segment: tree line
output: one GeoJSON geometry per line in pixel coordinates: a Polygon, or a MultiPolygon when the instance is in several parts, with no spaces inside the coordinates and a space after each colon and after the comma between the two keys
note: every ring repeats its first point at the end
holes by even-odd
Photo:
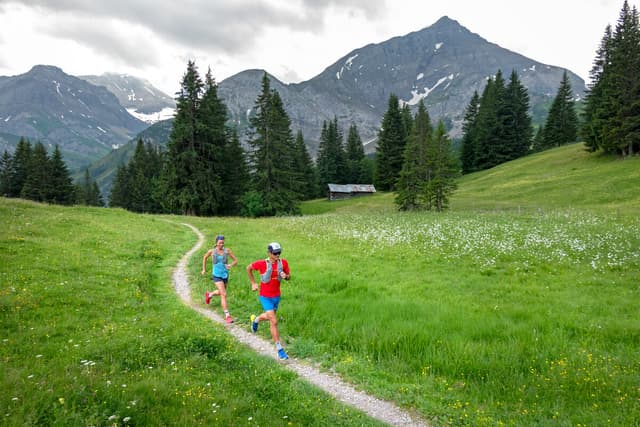
{"type": "Polygon", "coordinates": [[[194,61],[189,61],[178,92],[176,113],[166,150],[162,150],[138,140],[133,159],[118,168],[109,199],[109,205],[122,207],[136,212],[169,213],[210,216],[215,215],[240,215],[253,217],[298,214],[300,201],[320,197],[325,193],[327,183],[371,183],[373,166],[371,160],[366,158],[356,124],[351,125],[345,147],[337,118],[323,123],[317,163],[311,159],[301,131],[293,135],[291,122],[278,92],[272,89],[267,74],[263,74],[261,91],[256,100],[249,121],[250,125],[246,152],[241,145],[236,128],[228,125],[227,105],[218,97],[218,87],[209,70],[202,81],[194,61]]]}
{"type": "MultiPolygon", "coordinates": [[[[625,1],[615,31],[608,26],[597,53],[580,123],[567,72],[563,76],[545,122],[533,133],[528,93],[514,69],[506,83],[501,70],[488,79],[481,95],[474,93],[464,113],[459,152],[455,152],[442,120],[434,126],[424,105],[421,101],[414,116],[407,104],[392,93],[379,130],[375,157],[366,157],[356,124],[350,124],[346,141],[337,118],[323,122],[316,162],[310,158],[301,130],[293,137],[291,122],[278,92],[272,89],[267,74],[263,74],[261,91],[252,110],[246,152],[241,145],[236,128],[228,125],[227,107],[218,96],[218,87],[209,70],[203,81],[194,62],[189,61],[178,92],[176,114],[166,151],[139,141],[131,162],[118,168],[108,204],[140,212],[212,216],[217,215],[271,216],[298,214],[300,201],[324,196],[328,184],[374,184],[378,190],[395,192],[395,202],[399,210],[446,210],[458,174],[483,170],[537,151],[575,142],[581,135],[588,150],[627,155],[637,153],[640,147],[640,35],[637,10],[625,1]]],[[[72,184],[57,146],[50,158],[40,142],[33,147],[22,139],[12,157],[6,151],[1,159],[0,186],[3,195],[61,204],[80,203],[102,205],[101,195],[86,171],[83,183],[72,184]]]]}
{"type": "Polygon", "coordinates": [[[89,172],[85,170],[84,179],[78,183],[74,184],[57,144],[50,156],[45,146],[39,141],[33,144],[27,139],[21,137],[12,156],[6,149],[0,159],[0,195],[5,197],[20,198],[46,203],[66,205],[80,204],[95,206],[104,206],[102,196],[96,182],[90,179],[89,172]]]}
{"type": "Polygon", "coordinates": [[[635,155],[640,149],[640,38],[639,15],[636,7],[630,8],[628,2],[625,0],[615,29],[607,26],[597,52],[590,74],[591,81],[585,102],[584,123],[580,132],[589,151],[594,152],[598,151],[625,156],[635,155]]]}

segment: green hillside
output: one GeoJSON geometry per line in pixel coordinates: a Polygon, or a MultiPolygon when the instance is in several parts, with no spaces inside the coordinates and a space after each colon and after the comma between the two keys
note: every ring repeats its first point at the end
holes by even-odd
{"type": "MultiPolygon", "coordinates": [[[[458,186],[451,199],[450,207],[452,212],[499,210],[522,210],[579,208],[600,211],[627,213],[640,213],[640,192],[637,187],[640,182],[640,156],[624,159],[618,157],[595,154],[586,151],[583,144],[579,143],[552,149],[503,164],[488,170],[466,175],[459,179],[458,186]]],[[[312,214],[335,211],[343,212],[370,209],[394,211],[392,193],[379,193],[374,196],[341,201],[316,200],[303,203],[302,209],[305,214],[312,214]]]]}
{"type": "MultiPolygon", "coordinates": [[[[201,276],[202,257],[219,233],[240,261],[230,273],[228,303],[237,325],[249,329],[249,316],[261,310],[256,294],[251,291],[244,266],[265,256],[267,242],[278,241],[292,269],[292,280],[283,284],[283,297],[278,314],[281,337],[291,357],[306,360],[340,375],[358,388],[416,413],[435,426],[565,426],[636,425],[640,415],[639,361],[640,325],[640,272],[639,157],[626,160],[590,155],[577,144],[541,153],[486,171],[463,177],[448,212],[397,213],[390,192],[338,202],[320,200],[304,203],[304,216],[252,219],[137,215],[118,209],[52,206],[0,198],[0,384],[0,425],[167,425],[374,426],[380,424],[309,385],[273,360],[256,355],[202,315],[181,302],[172,285],[171,274],[178,261],[198,240],[185,222],[204,232],[207,242],[187,263],[192,299],[203,309],[221,312],[219,300],[205,306],[202,295],[211,288],[210,278],[201,276]]],[[[269,327],[260,325],[259,336],[269,340],[269,327]]]]}
{"type": "Polygon", "coordinates": [[[452,199],[452,209],[457,210],[477,209],[554,208],[586,208],[601,211],[640,212],[640,192],[637,187],[640,182],[640,156],[627,159],[590,153],[584,150],[584,145],[580,143],[561,147],[525,157],[496,167],[490,170],[467,175],[460,180],[458,189],[452,199]]]}

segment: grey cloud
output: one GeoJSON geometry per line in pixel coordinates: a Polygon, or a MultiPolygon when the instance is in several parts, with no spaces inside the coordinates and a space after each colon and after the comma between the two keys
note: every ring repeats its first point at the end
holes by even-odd
{"type": "Polygon", "coordinates": [[[132,37],[131,33],[123,32],[112,20],[99,18],[86,19],[73,17],[66,14],[58,17],[55,21],[51,20],[40,25],[43,30],[59,38],[72,40],[85,46],[102,56],[108,56],[114,60],[125,65],[137,64],[143,66],[160,64],[160,53],[150,44],[145,44],[144,40],[132,37]]]}
{"type": "MultiPolygon", "coordinates": [[[[185,45],[189,48],[200,48],[233,54],[244,48],[250,48],[266,29],[271,28],[286,27],[299,32],[320,31],[324,23],[324,12],[331,7],[363,12],[368,17],[377,16],[384,8],[384,0],[350,0],[346,1],[330,0],[302,0],[303,12],[298,12],[284,0],[277,5],[264,0],[222,1],[194,0],[171,1],[151,0],[111,0],[107,2],[78,0],[0,0],[5,3],[23,4],[29,7],[35,7],[52,12],[69,12],[77,16],[79,20],[95,17],[116,19],[144,26],[166,41],[185,45]]],[[[55,36],[67,32],[51,28],[51,34],[55,36]]]]}

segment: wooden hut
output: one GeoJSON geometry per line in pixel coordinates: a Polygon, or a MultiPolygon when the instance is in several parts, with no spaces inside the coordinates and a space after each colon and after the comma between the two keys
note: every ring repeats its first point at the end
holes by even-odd
{"type": "Polygon", "coordinates": [[[374,186],[370,184],[328,184],[328,200],[339,200],[366,195],[373,195],[376,191],[374,186]]]}

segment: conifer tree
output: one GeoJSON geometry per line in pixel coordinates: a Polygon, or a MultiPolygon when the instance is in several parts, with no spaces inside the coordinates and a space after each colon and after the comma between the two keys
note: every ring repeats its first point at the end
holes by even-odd
{"type": "Polygon", "coordinates": [[[385,191],[394,190],[398,178],[403,165],[404,148],[406,144],[406,128],[403,122],[399,101],[397,95],[391,94],[388,103],[388,108],[383,117],[381,128],[378,135],[378,144],[376,150],[376,171],[375,184],[378,189],[385,191]]]}
{"type": "Polygon", "coordinates": [[[432,201],[429,206],[440,212],[448,207],[450,196],[456,188],[457,166],[455,157],[453,154],[450,140],[443,122],[440,120],[436,128],[433,141],[435,156],[432,162],[433,166],[433,172],[431,177],[427,186],[427,196],[432,201]]]}
{"type": "Polygon", "coordinates": [[[249,175],[245,153],[241,145],[236,129],[234,127],[227,138],[227,143],[223,149],[222,172],[221,186],[222,190],[221,205],[218,212],[223,215],[239,215],[242,209],[242,197],[249,188],[249,175]]]}
{"type": "Polygon", "coordinates": [[[503,147],[501,159],[504,162],[516,159],[529,153],[531,145],[531,141],[533,133],[529,111],[530,107],[528,91],[521,83],[515,70],[513,70],[508,84],[505,90],[505,106],[502,120],[503,128],[503,147]]]}
{"type": "Polygon", "coordinates": [[[200,192],[200,200],[199,215],[214,215],[224,209],[222,204],[232,202],[225,195],[225,191],[234,184],[225,179],[225,172],[234,166],[227,157],[225,151],[227,147],[227,132],[225,124],[227,120],[227,108],[218,96],[218,87],[209,68],[205,76],[204,87],[204,92],[196,114],[198,125],[197,129],[198,149],[197,157],[198,165],[193,177],[200,192]]]}
{"type": "Polygon", "coordinates": [[[58,145],[55,145],[54,150],[49,162],[49,168],[48,191],[46,195],[46,201],[55,204],[70,205],[74,203],[76,198],[75,188],[67,167],[62,158],[58,145]]]}
{"type": "Polygon", "coordinates": [[[27,173],[25,182],[21,190],[20,197],[26,199],[41,202],[47,201],[50,188],[49,178],[50,168],[49,157],[45,147],[41,142],[37,142],[34,147],[27,166],[27,173]]]}
{"type": "Polygon", "coordinates": [[[254,109],[255,115],[250,118],[252,133],[249,144],[252,150],[249,157],[252,174],[252,188],[254,192],[249,198],[245,198],[245,205],[250,204],[255,208],[260,210],[247,213],[258,216],[268,216],[294,214],[299,212],[298,202],[301,197],[300,188],[302,180],[295,167],[294,144],[290,126],[290,120],[284,109],[282,101],[277,91],[271,90],[268,75],[264,73],[262,81],[262,90],[256,100],[254,109]],[[255,200],[258,195],[260,200],[255,200]]]}
{"type": "Polygon", "coordinates": [[[481,96],[475,128],[475,150],[476,166],[475,170],[481,170],[488,169],[498,164],[497,157],[497,151],[501,142],[502,128],[502,124],[498,114],[501,110],[501,103],[503,99],[504,87],[500,71],[497,72],[495,79],[489,78],[481,96]]]}
{"type": "Polygon", "coordinates": [[[104,206],[104,202],[100,191],[96,181],[91,179],[88,168],[85,168],[84,176],[82,181],[77,184],[77,196],[76,200],[78,204],[90,206],[104,206]]]}
{"type": "Polygon", "coordinates": [[[472,98],[466,110],[462,126],[463,135],[461,145],[461,161],[463,173],[470,173],[476,171],[476,125],[480,100],[479,94],[475,90],[472,98]]]}
{"type": "Polygon", "coordinates": [[[603,122],[604,122],[600,105],[604,104],[604,82],[603,75],[605,67],[610,61],[609,56],[610,47],[612,36],[612,30],[610,25],[607,25],[604,35],[600,43],[592,69],[590,71],[590,81],[586,95],[583,115],[584,123],[580,131],[581,135],[584,139],[587,150],[593,152],[599,150],[603,143],[603,122]]]}
{"type": "Polygon", "coordinates": [[[368,182],[362,182],[363,174],[363,160],[365,157],[364,148],[356,124],[352,123],[349,129],[345,151],[346,159],[346,177],[345,182],[353,184],[364,184],[368,182]]]}
{"type": "Polygon", "coordinates": [[[130,209],[129,186],[130,188],[129,179],[129,169],[127,164],[118,166],[109,196],[109,207],[120,207],[126,209],[130,209]]]}
{"type": "Polygon", "coordinates": [[[585,104],[585,122],[582,134],[586,141],[587,148],[592,151],[602,150],[606,153],[613,153],[625,155],[632,155],[640,149],[640,28],[637,8],[629,8],[629,2],[625,0],[615,29],[612,33],[609,26],[605,31],[605,35],[600,45],[591,75],[592,82],[585,104]]]}
{"type": "Polygon", "coordinates": [[[298,172],[303,178],[302,182],[303,182],[302,194],[303,200],[307,200],[315,198],[319,192],[317,181],[317,177],[314,165],[306,146],[303,135],[301,130],[298,130],[295,141],[295,163],[297,166],[298,172]]]}
{"type": "Polygon", "coordinates": [[[399,177],[394,201],[400,210],[406,211],[426,208],[428,200],[428,195],[424,193],[429,181],[432,177],[432,160],[429,156],[429,151],[432,144],[433,130],[429,115],[422,100],[418,106],[418,111],[413,122],[412,129],[405,147],[403,165],[399,177]]]}
{"type": "Polygon", "coordinates": [[[20,138],[13,156],[13,163],[12,167],[14,174],[14,178],[11,183],[9,191],[9,197],[21,197],[21,193],[29,174],[32,156],[33,156],[33,149],[30,142],[24,138],[20,138]]]}
{"type": "Polygon", "coordinates": [[[540,125],[536,132],[535,136],[533,140],[531,152],[538,152],[544,150],[544,125],[540,125]]]}
{"type": "Polygon", "coordinates": [[[550,109],[544,126],[543,143],[543,148],[549,148],[564,145],[575,142],[577,138],[578,124],[571,87],[568,77],[567,71],[565,70],[558,90],[550,109]]]}
{"type": "Polygon", "coordinates": [[[15,171],[13,163],[13,159],[10,153],[5,149],[0,160],[0,197],[11,197],[12,188],[12,184],[15,179],[15,171]]]}
{"type": "Polygon", "coordinates": [[[197,71],[197,67],[193,61],[189,61],[181,83],[181,90],[177,93],[176,112],[171,133],[167,148],[167,160],[164,165],[162,181],[163,198],[162,196],[163,206],[169,212],[181,213],[185,215],[198,215],[202,203],[200,183],[197,179],[201,177],[201,163],[198,157],[198,152],[203,148],[199,145],[198,134],[199,129],[198,114],[204,85],[197,71]]]}
{"type": "Polygon", "coordinates": [[[318,151],[317,166],[321,191],[327,191],[327,184],[347,184],[348,176],[346,156],[342,142],[342,134],[338,127],[337,117],[332,121],[324,121],[321,133],[319,147],[318,151]]]}

